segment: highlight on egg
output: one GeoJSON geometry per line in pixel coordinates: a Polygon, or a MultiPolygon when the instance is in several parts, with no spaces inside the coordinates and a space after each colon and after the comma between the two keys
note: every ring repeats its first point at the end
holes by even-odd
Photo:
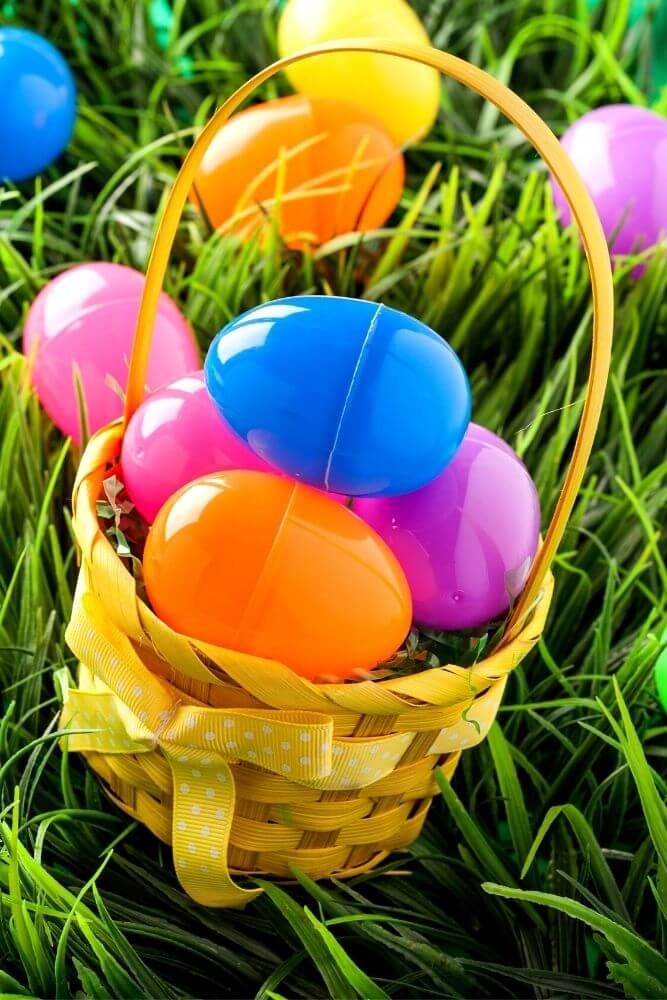
{"type": "Polygon", "coordinates": [[[201,206],[214,227],[226,229],[247,239],[276,222],[283,240],[293,248],[322,244],[340,233],[374,230],[388,219],[400,199],[404,178],[403,158],[399,148],[373,113],[349,101],[293,95],[253,106],[234,116],[220,128],[205,153],[193,188],[193,199],[201,206]]]}
{"type": "Polygon", "coordinates": [[[442,630],[461,630],[482,627],[506,612],[523,588],[538,547],[540,524],[539,498],[529,472],[508,444],[488,430],[471,422],[457,454],[445,470],[428,485],[409,495],[376,499],[356,498],[352,507],[388,544],[405,572],[412,593],[415,621],[422,626],[442,630]]]}
{"type": "Polygon", "coordinates": [[[233,471],[200,478],[179,491],[161,508],[147,538],[143,561],[145,585],[154,610],[167,625],[190,638],[280,661],[304,677],[343,680],[369,670],[394,653],[410,629],[412,607],[409,588],[403,572],[391,551],[367,524],[346,508],[312,489],[277,476],[255,471],[233,471]]]}
{"type": "Polygon", "coordinates": [[[373,302],[332,296],[297,296],[266,303],[246,312],[223,328],[212,344],[204,364],[208,389],[223,418],[257,455],[298,480],[334,492],[350,495],[382,496],[408,492],[419,488],[437,476],[454,456],[469,423],[471,403],[467,378],[459,358],[444,340],[426,325],[399,311],[373,302]]]}

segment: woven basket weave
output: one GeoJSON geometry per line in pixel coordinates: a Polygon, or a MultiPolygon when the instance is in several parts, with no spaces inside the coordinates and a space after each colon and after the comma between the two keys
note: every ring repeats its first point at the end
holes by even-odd
{"type": "Polygon", "coordinates": [[[248,82],[217,111],[188,154],[171,192],[151,256],[130,367],[125,418],[101,431],[89,442],[81,461],[73,497],[74,526],[81,551],[81,569],[67,641],[81,663],[77,686],[66,690],[61,724],[69,750],[83,752],[116,803],[172,846],[177,874],[187,893],[208,906],[242,906],[260,890],[236,885],[235,875],[289,876],[296,867],[315,878],[352,875],[372,868],[394,849],[406,847],[417,837],[436,789],[433,770],[439,765],[450,778],[462,751],[482,741],[495,717],[508,675],[541,636],[554,587],[549,568],[579,488],[598,421],[609,363],[613,309],[612,282],[606,245],[597,216],[580,179],[548,127],[521,100],[482,71],[437,50],[380,40],[334,42],[281,61],[248,82]],[[329,51],[378,51],[423,62],[470,86],[503,110],[540,152],[564,189],[579,225],[592,274],[594,315],[592,362],[580,430],[557,509],[500,647],[473,667],[447,666],[410,675],[340,684],[314,684],[295,674],[287,666],[186,638],[167,628],[138,596],[135,581],[101,530],[95,511],[104,480],[117,466],[124,426],[141,401],[158,297],[181,212],[202,156],[219,127],[258,85],[289,63],[329,51]]]}

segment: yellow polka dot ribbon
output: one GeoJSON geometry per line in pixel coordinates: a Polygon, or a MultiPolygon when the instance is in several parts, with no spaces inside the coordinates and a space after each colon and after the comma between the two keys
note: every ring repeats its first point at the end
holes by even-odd
{"type": "MultiPolygon", "coordinates": [[[[234,781],[229,762],[241,762],[282,776],[293,782],[324,791],[358,790],[390,774],[409,748],[416,732],[395,732],[385,736],[334,738],[334,718],[322,712],[285,709],[215,708],[198,702],[146,666],[128,637],[110,620],[97,596],[85,588],[79,588],[66,640],[81,662],[78,687],[65,686],[61,725],[69,750],[107,754],[142,754],[160,749],[170,765],[173,780],[172,841],[175,866],[180,883],[192,898],[207,906],[242,906],[258,893],[235,885],[228,870],[227,853],[235,803],[234,781]]],[[[497,683],[471,702],[469,709],[440,731],[429,751],[436,755],[481,742],[493,720],[505,683],[497,683]]]]}

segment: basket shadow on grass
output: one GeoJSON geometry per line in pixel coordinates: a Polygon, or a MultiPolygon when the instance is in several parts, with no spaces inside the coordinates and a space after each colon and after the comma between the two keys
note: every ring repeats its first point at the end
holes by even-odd
{"type": "MultiPolygon", "coordinates": [[[[618,308],[612,378],[596,452],[556,566],[556,599],[543,641],[512,677],[488,743],[465,755],[451,788],[445,782],[419,842],[372,874],[344,884],[314,884],[296,872],[294,886],[274,887],[243,913],[206,911],[185,898],[173,875],[169,851],[110,807],[87,769],[57,749],[55,669],[75,667],[63,641],[76,565],[68,513],[75,460],[25,390],[23,363],[15,353],[24,312],[39,286],[60,267],[89,256],[143,265],[158,200],[192,131],[169,116],[178,103],[198,122],[210,106],[201,95],[222,72],[230,89],[263,54],[248,54],[239,7],[269,23],[252,5],[191,4],[215,23],[188,43],[195,54],[195,81],[149,84],[166,69],[157,53],[142,76],[122,49],[114,80],[78,46],[78,17],[102,43],[110,28],[84,0],[75,8],[64,5],[57,27],[85,82],[72,169],[36,184],[33,195],[5,191],[0,202],[0,327],[5,338],[0,364],[0,674],[4,691],[1,736],[0,993],[12,995],[115,997],[238,996],[659,996],[667,991],[664,961],[667,871],[663,779],[665,721],[656,704],[650,675],[664,625],[667,572],[659,541],[667,510],[666,259],[657,259],[638,283],[623,269],[616,275],[618,308]],[[213,68],[205,60],[217,43],[222,53],[213,68]],[[149,107],[143,118],[126,108],[149,107]]],[[[552,509],[579,417],[590,333],[589,288],[576,237],[559,232],[547,187],[491,111],[480,118],[476,100],[447,90],[448,124],[410,157],[411,179],[395,227],[360,242],[342,238],[311,258],[212,237],[191,214],[183,221],[168,283],[205,345],[226,320],[260,299],[301,291],[366,294],[413,313],[442,332],[461,354],[471,375],[476,419],[502,433],[521,452],[536,480],[545,513],[552,509]]],[[[603,10],[596,42],[551,17],[559,42],[542,55],[536,43],[548,26],[534,4],[525,2],[489,12],[484,31],[473,37],[471,10],[454,23],[429,10],[433,40],[504,75],[555,123],[593,103],[631,94],[626,62],[607,56],[618,49],[623,3],[603,10]]]]}

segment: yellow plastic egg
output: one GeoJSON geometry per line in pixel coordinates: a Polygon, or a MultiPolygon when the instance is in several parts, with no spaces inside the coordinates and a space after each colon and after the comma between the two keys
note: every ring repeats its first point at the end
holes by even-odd
{"type": "MultiPolygon", "coordinates": [[[[312,97],[333,97],[356,102],[375,114],[398,143],[403,144],[417,140],[430,130],[437,114],[440,96],[440,79],[437,71],[406,59],[374,53],[355,53],[343,52],[326,54],[302,60],[287,69],[286,74],[297,91],[312,97]]],[[[288,0],[279,24],[278,45],[281,56],[286,56],[309,46],[337,39],[371,37],[428,45],[429,39],[418,17],[405,0],[339,0],[288,0]]]]}

